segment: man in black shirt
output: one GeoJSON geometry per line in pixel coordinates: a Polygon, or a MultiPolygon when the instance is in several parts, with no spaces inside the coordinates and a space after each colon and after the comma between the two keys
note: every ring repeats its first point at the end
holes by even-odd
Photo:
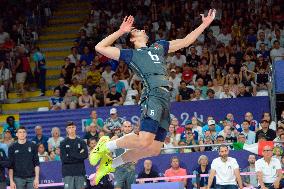
{"type": "Polygon", "coordinates": [[[185,81],[181,81],[180,83],[179,96],[179,100],[182,101],[189,101],[191,98],[194,92],[193,89],[189,88],[186,86],[186,82],[185,81]]]}
{"type": "Polygon", "coordinates": [[[9,155],[10,165],[9,169],[10,187],[12,189],[28,189],[35,188],[37,189],[39,186],[39,159],[36,145],[26,139],[27,135],[26,128],[22,126],[21,125],[18,129],[16,134],[18,138],[18,141],[13,144],[9,149],[9,155]]]}
{"type": "Polygon", "coordinates": [[[106,97],[105,104],[107,106],[118,106],[123,104],[123,99],[121,94],[116,91],[116,86],[113,82],[113,84],[111,84],[110,88],[110,92],[108,93],[106,97]]]}
{"type": "Polygon", "coordinates": [[[61,155],[62,167],[62,174],[64,182],[64,188],[67,189],[80,189],[85,188],[86,185],[85,178],[86,171],[85,170],[84,160],[88,157],[88,151],[87,146],[84,140],[81,139],[76,136],[76,127],[74,123],[72,122],[68,122],[66,127],[67,137],[60,144],[61,155]]]}
{"type": "MultiPolygon", "coordinates": [[[[152,168],[152,161],[150,160],[145,160],[144,163],[144,170],[139,173],[138,175],[138,179],[143,178],[154,178],[159,177],[158,173],[154,170],[152,168]]],[[[139,181],[140,184],[144,183],[144,182],[143,181],[139,181]]],[[[149,183],[151,181],[146,181],[145,183],[149,183]]]]}
{"type": "Polygon", "coordinates": [[[10,163],[5,152],[1,147],[0,149],[0,187],[1,189],[4,188],[2,189],[6,188],[6,181],[5,172],[5,168],[8,168],[10,164],[10,163]]]}
{"type": "Polygon", "coordinates": [[[241,84],[238,85],[238,89],[239,93],[237,96],[238,98],[241,97],[250,97],[253,95],[249,93],[246,91],[245,85],[241,83],[241,84]]]}
{"type": "Polygon", "coordinates": [[[268,121],[263,119],[260,123],[262,128],[262,129],[257,131],[256,133],[256,137],[255,141],[257,144],[258,140],[258,136],[261,134],[264,135],[267,141],[273,141],[276,137],[276,132],[274,130],[270,129],[269,128],[269,123],[268,121]]]}
{"type": "Polygon", "coordinates": [[[60,78],[59,81],[59,85],[53,89],[55,90],[53,91],[58,90],[60,91],[60,97],[62,97],[63,98],[68,90],[70,88],[65,85],[65,81],[64,78],[60,78]]]}

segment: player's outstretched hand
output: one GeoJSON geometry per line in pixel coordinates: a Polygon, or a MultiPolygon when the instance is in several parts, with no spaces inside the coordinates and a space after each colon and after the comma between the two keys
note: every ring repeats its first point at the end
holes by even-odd
{"type": "Polygon", "coordinates": [[[214,19],[216,14],[216,10],[214,9],[210,9],[207,16],[205,17],[204,18],[204,14],[200,14],[202,17],[202,21],[204,25],[205,23],[206,27],[209,26],[214,19]]]}
{"type": "Polygon", "coordinates": [[[121,25],[119,30],[123,33],[129,33],[131,31],[133,23],[134,23],[134,17],[130,15],[131,16],[126,17],[128,16],[125,17],[121,25]]]}

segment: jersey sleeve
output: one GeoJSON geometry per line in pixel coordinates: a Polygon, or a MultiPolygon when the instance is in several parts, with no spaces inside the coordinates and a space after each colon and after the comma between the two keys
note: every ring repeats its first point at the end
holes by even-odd
{"type": "Polygon", "coordinates": [[[163,46],[165,56],[168,52],[169,50],[169,42],[165,40],[161,40],[157,41],[157,43],[163,46]]]}
{"type": "Polygon", "coordinates": [[[126,64],[129,64],[131,62],[133,55],[133,51],[129,49],[123,49],[121,50],[120,51],[120,55],[119,60],[123,60],[126,64]]]}

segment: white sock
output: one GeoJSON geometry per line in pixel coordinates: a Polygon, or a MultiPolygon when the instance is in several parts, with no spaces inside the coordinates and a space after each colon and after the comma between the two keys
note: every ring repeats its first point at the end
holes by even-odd
{"type": "Polygon", "coordinates": [[[120,156],[116,157],[114,160],[113,158],[112,167],[114,168],[118,167],[124,164],[124,162],[122,158],[122,156],[120,156]]]}
{"type": "Polygon", "coordinates": [[[106,143],[106,147],[112,152],[113,152],[117,149],[118,149],[117,145],[116,144],[116,140],[112,140],[114,141],[110,141],[106,143]]]}

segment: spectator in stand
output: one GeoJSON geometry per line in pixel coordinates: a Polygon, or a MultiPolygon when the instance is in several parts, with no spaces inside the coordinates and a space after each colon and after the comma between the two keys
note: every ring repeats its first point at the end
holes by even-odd
{"type": "Polygon", "coordinates": [[[213,89],[208,89],[206,94],[207,94],[206,100],[207,99],[209,100],[216,99],[215,92],[213,89]]]}
{"type": "Polygon", "coordinates": [[[260,47],[262,43],[265,47],[265,49],[269,49],[271,48],[271,44],[269,40],[266,38],[265,37],[265,33],[264,31],[260,31],[258,34],[258,40],[256,44],[256,50],[260,50],[260,47]]]}
{"type": "Polygon", "coordinates": [[[13,116],[9,116],[6,118],[6,122],[7,123],[3,124],[3,133],[5,133],[8,129],[11,133],[13,139],[14,137],[15,139],[17,130],[19,127],[20,126],[18,121],[15,121],[15,117],[13,116]]]}
{"type": "MultiPolygon", "coordinates": [[[[224,138],[226,143],[230,143],[237,142],[237,139],[233,131],[234,131],[234,128],[228,125],[223,127],[225,128],[220,132],[219,131],[218,135],[222,135],[224,138]]],[[[228,121],[224,121],[222,122],[226,122],[228,121]]]]}
{"type": "Polygon", "coordinates": [[[128,66],[124,61],[119,61],[119,63],[115,73],[117,76],[119,80],[126,80],[126,81],[130,78],[130,74],[128,66]]]}
{"type": "Polygon", "coordinates": [[[270,50],[270,55],[272,62],[280,60],[283,60],[284,52],[284,48],[282,47],[280,47],[280,42],[277,40],[276,39],[273,43],[273,47],[271,51],[270,50]]]}
{"type": "Polygon", "coordinates": [[[118,117],[117,109],[116,108],[112,108],[111,110],[110,108],[110,117],[106,119],[104,125],[103,130],[109,135],[113,135],[115,130],[115,129],[120,128],[124,121],[124,119],[120,117],[118,117]]]}
{"type": "MultiPolygon", "coordinates": [[[[179,176],[183,176],[187,175],[187,173],[186,169],[184,169],[180,167],[180,163],[179,160],[177,156],[173,156],[171,159],[171,168],[170,168],[166,170],[164,176],[165,174],[165,177],[179,176]]],[[[187,185],[187,179],[170,179],[166,181],[171,182],[182,182],[184,183],[184,187],[188,186],[187,185]]]]}
{"type": "Polygon", "coordinates": [[[77,78],[73,78],[72,81],[72,86],[71,84],[70,89],[73,95],[78,97],[83,94],[83,87],[80,83],[79,85],[79,82],[77,78]]]}
{"type": "Polygon", "coordinates": [[[54,96],[50,98],[50,110],[60,110],[62,106],[63,99],[64,98],[60,97],[60,91],[58,90],[54,90],[54,96]]]}
{"type": "Polygon", "coordinates": [[[239,133],[237,137],[237,142],[239,143],[246,144],[247,143],[245,135],[243,133],[239,133]]]}
{"type": "Polygon", "coordinates": [[[256,133],[256,141],[254,142],[258,142],[258,135],[263,134],[264,134],[267,140],[269,141],[273,141],[276,137],[276,132],[273,130],[269,128],[269,122],[266,120],[264,119],[260,122],[262,129],[258,130],[256,133]]]}
{"type": "Polygon", "coordinates": [[[39,160],[39,162],[47,162],[49,160],[47,151],[46,150],[44,147],[44,145],[40,143],[40,144],[37,145],[38,154],[39,160]]]}
{"type": "Polygon", "coordinates": [[[184,101],[189,101],[193,98],[194,90],[190,88],[189,89],[186,85],[186,82],[185,81],[181,81],[180,83],[179,96],[179,101],[183,102],[184,101]]]}
{"type": "MultiPolygon", "coordinates": [[[[280,141],[280,136],[283,132],[284,134],[284,128],[282,127],[277,127],[276,132],[276,138],[272,141],[276,142],[280,142],[281,140],[280,141]]],[[[277,143],[274,145],[279,146],[281,145],[281,143],[277,143]]]]}
{"type": "Polygon", "coordinates": [[[16,81],[19,93],[24,93],[24,83],[25,83],[27,78],[27,74],[29,67],[30,66],[27,58],[25,54],[25,49],[23,47],[19,47],[18,50],[19,55],[16,59],[15,72],[16,70],[16,81]]]}
{"type": "Polygon", "coordinates": [[[72,54],[68,55],[68,57],[71,63],[75,64],[77,67],[80,63],[81,55],[79,54],[77,48],[75,47],[71,47],[71,53],[72,54]]]}
{"type": "Polygon", "coordinates": [[[101,86],[97,86],[94,93],[92,97],[93,97],[94,107],[101,107],[105,105],[105,94],[102,90],[101,86]]]}
{"type": "Polygon", "coordinates": [[[236,96],[231,90],[230,92],[229,85],[225,84],[227,85],[224,85],[224,92],[221,92],[220,97],[220,99],[231,98],[236,98],[236,96]]]}
{"type": "Polygon", "coordinates": [[[220,146],[222,144],[226,143],[224,136],[220,135],[219,134],[216,138],[215,142],[214,143],[214,144],[218,144],[219,146],[216,146],[216,145],[212,147],[212,151],[219,151],[220,146]]]}
{"type": "Polygon", "coordinates": [[[91,77],[92,79],[92,84],[97,86],[98,85],[99,85],[101,77],[101,73],[100,70],[97,69],[95,64],[92,64],[90,67],[89,71],[87,73],[87,78],[91,77]]]}
{"type": "Polygon", "coordinates": [[[60,161],[60,157],[56,155],[54,151],[50,151],[48,155],[49,155],[48,159],[49,157],[49,161],[60,161]]]}
{"type": "Polygon", "coordinates": [[[280,117],[280,119],[278,121],[278,127],[283,127],[284,129],[284,110],[282,110],[280,117]]]}
{"type": "Polygon", "coordinates": [[[252,131],[257,131],[258,123],[257,121],[253,119],[253,114],[250,112],[246,112],[245,115],[245,120],[247,120],[250,124],[249,129],[252,131]]]}
{"type": "MultiPolygon", "coordinates": [[[[255,175],[244,175],[246,176],[242,176],[243,184],[244,186],[249,188],[254,187],[252,188],[257,188],[258,186],[257,176],[255,175]]],[[[242,172],[255,172],[255,168],[256,156],[254,155],[249,155],[248,160],[249,166],[243,169],[242,172]]]]}
{"type": "MultiPolygon", "coordinates": [[[[187,85],[191,83],[194,75],[194,72],[193,72],[191,67],[187,64],[186,64],[182,70],[183,70],[182,73],[181,78],[186,84],[187,85]]],[[[178,68],[177,66],[176,71],[178,68]]]]}
{"type": "Polygon", "coordinates": [[[214,176],[216,176],[216,187],[218,188],[237,189],[237,183],[240,189],[244,188],[243,187],[242,180],[240,175],[239,166],[235,158],[228,157],[229,153],[229,148],[226,146],[220,146],[219,151],[219,157],[213,160],[211,165],[211,169],[208,181],[208,187],[209,189],[212,185],[214,176]]]}
{"type": "Polygon", "coordinates": [[[105,101],[105,105],[108,106],[118,106],[123,104],[123,99],[121,93],[117,92],[116,86],[113,82],[113,85],[112,83],[110,87],[110,91],[106,96],[105,101]]]}
{"type": "Polygon", "coordinates": [[[123,105],[137,105],[140,99],[140,95],[138,91],[139,90],[137,85],[136,85],[133,83],[130,88],[128,88],[123,105]]]}
{"type": "Polygon", "coordinates": [[[202,90],[200,89],[195,89],[194,94],[194,98],[190,100],[193,101],[205,100],[202,96],[202,90]]]}
{"type": "Polygon", "coordinates": [[[175,127],[174,125],[170,125],[169,128],[168,135],[170,138],[170,143],[174,145],[172,146],[178,146],[178,144],[181,139],[181,134],[177,133],[176,129],[175,131],[175,127]]]}
{"type": "Polygon", "coordinates": [[[90,152],[94,149],[97,144],[97,140],[94,138],[89,138],[87,142],[88,147],[88,151],[90,155],[90,152]]]}
{"type": "Polygon", "coordinates": [[[77,108],[78,100],[77,96],[74,96],[71,90],[69,89],[68,88],[67,92],[64,97],[62,102],[61,103],[61,108],[62,110],[71,109],[75,109],[77,108]]]}
{"type": "Polygon", "coordinates": [[[212,116],[208,116],[207,120],[207,124],[202,127],[202,131],[203,133],[208,130],[210,130],[210,128],[214,128],[214,131],[215,129],[218,134],[222,129],[220,125],[219,127],[218,123],[217,125],[213,117],[212,116]]]}
{"type": "Polygon", "coordinates": [[[98,111],[92,110],[90,116],[90,118],[86,120],[85,125],[84,124],[86,132],[90,131],[89,130],[89,127],[92,123],[97,126],[98,126],[98,129],[102,129],[104,125],[103,119],[98,117],[97,112],[98,111]]]}
{"type": "Polygon", "coordinates": [[[164,150],[161,152],[164,154],[170,154],[177,153],[177,150],[172,147],[175,147],[174,143],[171,141],[171,137],[168,135],[167,135],[164,142],[163,146],[164,150]]]}
{"type": "Polygon", "coordinates": [[[195,46],[191,46],[190,49],[190,53],[187,57],[187,61],[189,66],[191,67],[193,71],[196,71],[197,67],[199,64],[200,60],[200,56],[197,55],[197,52],[195,46]]]}
{"type": "MultiPolygon", "coordinates": [[[[268,112],[264,112],[262,116],[262,121],[263,119],[268,121],[269,123],[269,128],[275,131],[276,131],[276,123],[275,122],[271,120],[271,114],[268,112]]],[[[261,124],[259,124],[259,129],[263,129],[261,127],[261,124]]]]}
{"type": "Polygon", "coordinates": [[[46,151],[47,149],[48,151],[48,137],[44,135],[43,136],[42,126],[39,125],[35,127],[35,134],[36,136],[32,138],[32,140],[31,141],[37,145],[39,144],[43,144],[46,151]]]}
{"type": "Polygon", "coordinates": [[[103,79],[104,78],[108,85],[109,85],[113,82],[112,77],[112,76],[115,72],[111,70],[111,65],[109,64],[108,63],[105,67],[105,69],[103,73],[102,74],[103,79]]]}
{"type": "MultiPolygon", "coordinates": [[[[144,169],[140,172],[139,173],[137,179],[146,178],[154,178],[159,177],[158,171],[157,173],[152,166],[152,161],[147,159],[144,162],[144,169]]],[[[141,181],[138,182],[141,184],[148,183],[152,182],[150,181],[145,181],[147,182],[141,181]]],[[[152,181],[155,182],[157,181],[152,181]]]]}
{"type": "Polygon", "coordinates": [[[56,148],[60,147],[60,143],[64,140],[64,138],[60,136],[60,129],[57,127],[53,127],[51,131],[51,136],[48,140],[47,142],[48,144],[48,150],[49,152],[54,151],[55,151],[56,148]]]}
{"type": "Polygon", "coordinates": [[[61,72],[61,77],[63,77],[66,84],[70,85],[71,83],[72,77],[75,72],[75,64],[70,62],[70,58],[66,57],[64,59],[65,63],[62,67],[61,72]]]}
{"type": "Polygon", "coordinates": [[[80,108],[88,108],[93,107],[93,99],[88,93],[88,92],[87,88],[83,88],[83,94],[79,97],[78,102],[80,108]]]}
{"type": "Polygon", "coordinates": [[[3,47],[6,41],[7,41],[11,38],[10,37],[9,33],[5,32],[4,28],[3,27],[1,23],[0,28],[0,48],[4,48],[3,47]]]}
{"type": "Polygon", "coordinates": [[[277,146],[276,145],[273,149],[273,155],[274,153],[273,157],[277,159],[281,162],[281,158],[283,153],[283,149],[281,147],[277,146]]]}
{"type": "Polygon", "coordinates": [[[87,141],[91,138],[93,138],[97,141],[98,141],[98,137],[100,130],[96,124],[95,123],[91,123],[89,127],[88,125],[88,132],[86,132],[84,137],[85,141],[87,141]]]}
{"type": "Polygon", "coordinates": [[[0,150],[0,163],[1,161],[0,170],[0,188],[7,188],[6,179],[6,175],[5,168],[9,168],[10,164],[10,163],[7,157],[8,156],[7,152],[5,152],[1,147],[0,150]]]}
{"type": "Polygon", "coordinates": [[[39,186],[39,159],[38,155],[37,146],[33,142],[27,141],[27,132],[25,127],[22,126],[18,128],[17,133],[18,140],[9,148],[9,157],[10,165],[9,169],[10,187],[12,189],[20,188],[21,189],[25,189],[38,188],[39,186]]]}
{"type": "Polygon", "coordinates": [[[244,84],[240,83],[238,86],[238,93],[237,97],[239,98],[240,97],[250,97],[253,95],[251,93],[247,92],[244,84]]]}
{"type": "Polygon", "coordinates": [[[183,55],[182,56],[181,51],[176,51],[174,56],[172,58],[171,63],[175,65],[177,67],[181,67],[182,69],[185,63],[186,65],[186,59],[185,55],[183,55]]]}
{"type": "Polygon", "coordinates": [[[111,85],[112,87],[114,83],[115,84],[116,90],[116,92],[120,93],[121,95],[125,96],[126,92],[125,86],[123,82],[121,80],[120,82],[118,76],[116,73],[112,75],[113,83],[111,85]]]}
{"type": "Polygon", "coordinates": [[[230,32],[229,34],[228,31],[227,26],[225,26],[221,29],[221,33],[217,36],[217,41],[218,41],[226,46],[228,46],[230,42],[232,39],[230,32]]]}
{"type": "Polygon", "coordinates": [[[10,131],[8,130],[5,131],[7,132],[3,132],[4,137],[3,135],[3,142],[2,140],[3,144],[5,144],[9,147],[14,143],[14,139],[13,139],[10,131]]]}
{"type": "Polygon", "coordinates": [[[273,151],[272,147],[266,145],[263,149],[263,158],[260,159],[256,161],[255,166],[255,171],[257,172],[258,184],[259,188],[282,188],[284,187],[280,185],[280,182],[282,178],[282,171],[281,164],[279,160],[273,157],[273,151]]]}
{"type": "Polygon", "coordinates": [[[86,84],[86,74],[83,73],[81,68],[80,66],[76,66],[75,69],[74,76],[73,74],[72,78],[76,78],[79,82],[79,84],[84,85],[86,84]]]}
{"type": "Polygon", "coordinates": [[[241,125],[241,128],[237,130],[240,132],[245,135],[246,139],[246,143],[248,144],[252,144],[255,143],[256,137],[256,133],[253,131],[252,131],[249,129],[250,125],[249,121],[246,120],[245,119],[241,125]]]}
{"type": "Polygon", "coordinates": [[[169,80],[170,81],[173,83],[173,88],[178,90],[181,82],[181,78],[179,78],[176,74],[176,70],[175,69],[171,69],[170,71],[170,75],[169,80]]]}
{"type": "Polygon", "coordinates": [[[85,61],[86,61],[87,65],[91,65],[93,60],[94,60],[95,56],[94,58],[94,55],[90,50],[88,46],[85,46],[83,50],[83,53],[80,58],[80,62],[85,61]]]}
{"type": "MultiPolygon", "coordinates": [[[[208,157],[205,155],[201,155],[198,159],[198,167],[195,168],[193,172],[193,175],[195,175],[200,178],[199,183],[197,183],[198,181],[197,177],[192,179],[192,184],[194,188],[195,189],[199,187],[202,188],[206,189],[208,184],[208,177],[200,177],[201,174],[209,174],[210,167],[209,166],[208,157]]],[[[214,184],[213,185],[214,187],[214,184]]]]}
{"type": "Polygon", "coordinates": [[[33,55],[33,59],[35,63],[35,67],[34,72],[35,76],[38,80],[38,87],[40,88],[41,92],[41,96],[43,96],[45,95],[46,85],[45,87],[46,79],[46,72],[47,68],[46,67],[46,61],[45,57],[41,51],[39,47],[36,47],[33,55]]]}
{"type": "Polygon", "coordinates": [[[204,79],[200,77],[197,76],[196,79],[197,77],[195,84],[195,90],[198,89],[200,90],[202,96],[200,96],[204,99],[206,98],[206,94],[208,89],[207,85],[204,84],[204,79]]]}
{"type": "Polygon", "coordinates": [[[60,78],[59,81],[59,85],[54,88],[54,92],[55,90],[59,90],[60,94],[60,97],[63,97],[61,98],[65,97],[66,92],[68,91],[69,87],[65,85],[65,83],[64,78],[60,78]]]}
{"type": "Polygon", "coordinates": [[[4,88],[7,94],[9,91],[9,89],[12,76],[11,70],[6,67],[7,66],[5,61],[4,60],[0,60],[0,86],[1,84],[4,85],[4,88]]]}

